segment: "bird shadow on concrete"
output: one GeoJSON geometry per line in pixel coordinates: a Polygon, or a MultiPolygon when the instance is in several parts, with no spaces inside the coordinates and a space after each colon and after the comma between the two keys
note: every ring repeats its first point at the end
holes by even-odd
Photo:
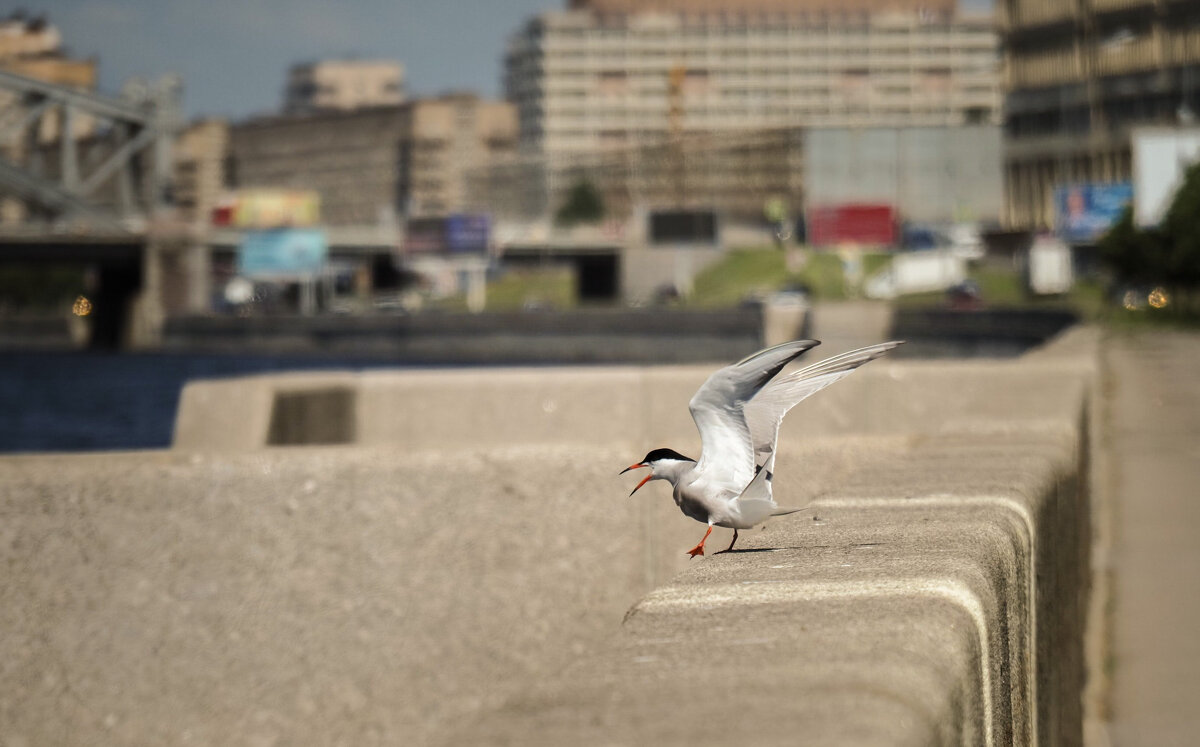
{"type": "Polygon", "coordinates": [[[787,550],[805,550],[826,549],[830,547],[825,545],[810,545],[806,546],[791,546],[760,548],[743,548],[728,550],[724,550],[713,553],[713,555],[728,554],[733,555],[737,554],[750,553],[776,552],[787,550]]]}

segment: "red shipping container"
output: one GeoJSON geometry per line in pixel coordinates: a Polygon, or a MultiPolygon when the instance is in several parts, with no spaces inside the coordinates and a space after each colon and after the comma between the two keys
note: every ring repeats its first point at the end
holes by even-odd
{"type": "Polygon", "coordinates": [[[808,242],[813,246],[830,247],[851,244],[868,247],[893,247],[897,241],[897,215],[893,206],[884,204],[856,204],[848,204],[812,207],[808,210],[807,227],[808,242]]]}

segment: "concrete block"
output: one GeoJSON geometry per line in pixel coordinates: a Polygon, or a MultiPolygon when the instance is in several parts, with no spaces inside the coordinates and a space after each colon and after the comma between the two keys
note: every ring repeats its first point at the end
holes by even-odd
{"type": "Polygon", "coordinates": [[[417,448],[487,447],[518,443],[544,443],[611,444],[632,441],[642,428],[640,370],[629,367],[553,369],[455,370],[364,373],[357,382],[360,399],[359,443],[388,444],[417,448]]]}
{"type": "Polygon", "coordinates": [[[668,499],[630,498],[616,474],[625,450],[537,446],[444,453],[386,449],[306,448],[264,450],[245,455],[152,453],[0,458],[0,630],[0,733],[9,743],[37,745],[170,744],[427,744],[436,734],[512,691],[549,675],[605,638],[636,598],[681,570],[699,525],[681,516],[668,499]]]}
{"type": "Polygon", "coordinates": [[[445,744],[724,744],[738,734],[753,734],[755,744],[911,744],[1078,744],[1080,737],[1079,695],[1082,684],[1082,632],[1087,526],[1071,521],[1083,496],[1074,478],[1073,443],[1065,436],[1031,444],[1019,437],[971,450],[956,444],[860,439],[790,455],[778,468],[780,501],[803,492],[801,463],[817,481],[832,480],[839,488],[818,496],[813,513],[775,519],[763,531],[743,532],[742,552],[708,558],[641,600],[608,648],[575,663],[565,674],[510,699],[504,706],[447,737],[445,744]],[[854,479],[842,488],[845,465],[854,465],[854,479]],[[842,455],[842,463],[823,458],[832,451],[842,455]]]}

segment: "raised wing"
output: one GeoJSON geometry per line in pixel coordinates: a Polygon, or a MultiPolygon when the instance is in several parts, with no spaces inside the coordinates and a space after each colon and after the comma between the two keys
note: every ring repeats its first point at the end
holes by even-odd
{"type": "Polygon", "coordinates": [[[753,446],[753,457],[756,465],[763,465],[764,470],[772,470],[776,443],[781,420],[791,408],[806,398],[852,373],[855,369],[901,345],[904,341],[892,341],[855,350],[824,360],[775,380],[761,390],[745,405],[744,416],[753,446]]]}
{"type": "Polygon", "coordinates": [[[691,399],[689,407],[702,439],[702,454],[696,468],[698,474],[715,485],[733,491],[737,496],[753,477],[755,468],[753,440],[743,412],[743,407],[791,361],[819,343],[811,340],[798,340],[768,348],[713,373],[691,399]]]}

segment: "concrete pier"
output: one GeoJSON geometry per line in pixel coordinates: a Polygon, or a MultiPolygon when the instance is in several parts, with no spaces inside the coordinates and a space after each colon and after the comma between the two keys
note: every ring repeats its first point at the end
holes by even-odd
{"type": "MultiPolygon", "coordinates": [[[[0,731],[11,744],[729,744],[1081,744],[1083,736],[1084,628],[1089,589],[1091,422],[1098,343],[1095,330],[1076,329],[1035,353],[1004,361],[878,361],[800,406],[785,422],[775,484],[780,503],[814,508],[742,534],[738,552],[686,560],[704,527],[680,514],[658,482],[627,498],[630,482],[615,473],[655,446],[700,451],[685,404],[712,366],[291,375],[196,383],[184,391],[173,450],[159,452],[1,458],[0,602],[0,731]]],[[[718,529],[708,546],[720,550],[730,535],[718,529]]]]}

